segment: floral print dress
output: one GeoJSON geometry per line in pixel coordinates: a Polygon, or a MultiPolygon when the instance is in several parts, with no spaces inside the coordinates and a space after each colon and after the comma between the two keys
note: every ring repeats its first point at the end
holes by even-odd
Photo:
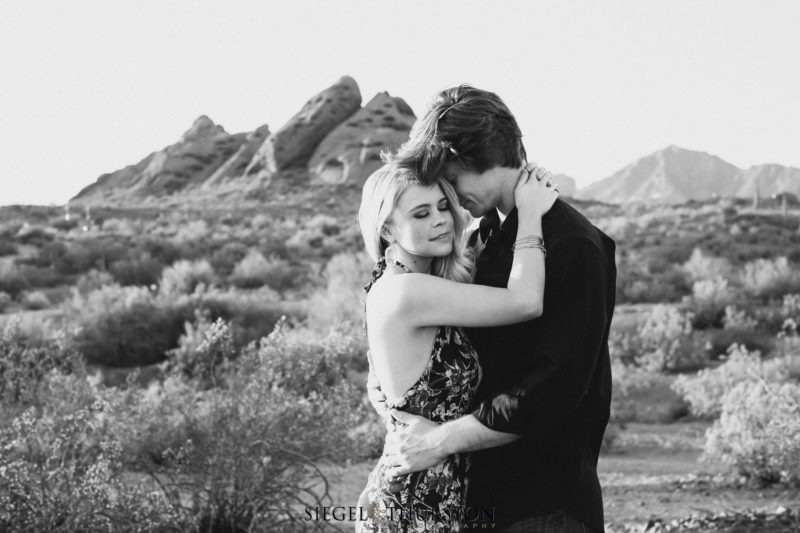
{"type": "MultiPolygon", "coordinates": [[[[386,480],[384,474],[386,467],[380,462],[369,475],[366,492],[370,506],[362,511],[368,518],[357,527],[358,533],[377,532],[456,532],[461,530],[467,485],[469,454],[454,454],[429,469],[403,476],[392,482],[386,480]]],[[[437,332],[428,365],[420,377],[398,401],[388,403],[389,409],[396,408],[440,423],[458,418],[470,412],[481,375],[477,354],[461,330],[454,327],[440,326],[437,332]]],[[[400,430],[401,423],[387,419],[389,431],[400,430]]]]}

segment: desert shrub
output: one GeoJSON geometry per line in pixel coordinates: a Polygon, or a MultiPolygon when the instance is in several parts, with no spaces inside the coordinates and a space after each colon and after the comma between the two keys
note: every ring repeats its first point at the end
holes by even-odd
{"type": "Polygon", "coordinates": [[[240,530],[269,528],[284,520],[290,530],[300,530],[295,505],[313,502],[324,496],[324,479],[314,465],[319,459],[343,460],[362,457],[363,443],[353,440],[351,429],[361,424],[366,415],[362,391],[343,378],[347,373],[346,357],[330,348],[339,345],[335,340],[319,343],[306,342],[281,324],[271,335],[248,347],[234,363],[228,366],[218,387],[192,393],[179,375],[169,378],[163,386],[150,386],[159,394],[147,393],[149,397],[163,406],[156,417],[143,415],[141,409],[135,416],[144,429],[128,436],[149,458],[160,458],[157,472],[169,503],[184,510],[185,520],[199,530],[240,530]],[[191,504],[179,506],[182,494],[191,496],[191,504]],[[169,440],[170,428],[177,428],[178,439],[169,440]],[[172,422],[164,424],[164,415],[172,422]]]}
{"type": "Polygon", "coordinates": [[[124,245],[108,238],[94,238],[70,243],[60,257],[53,259],[53,267],[59,272],[65,274],[79,274],[94,268],[106,269],[107,265],[126,257],[128,251],[124,245]]]}
{"type": "Polygon", "coordinates": [[[730,263],[726,258],[716,257],[704,254],[700,248],[694,248],[690,258],[682,265],[682,269],[687,275],[691,282],[719,279],[729,279],[732,273],[732,267],[730,263]]]}
{"type": "Polygon", "coordinates": [[[194,322],[187,322],[185,326],[185,332],[179,340],[178,347],[167,352],[167,359],[164,364],[167,370],[206,382],[215,383],[221,366],[235,357],[236,353],[233,336],[230,325],[221,319],[211,322],[207,314],[196,309],[194,322]]]}
{"type": "Polygon", "coordinates": [[[33,246],[41,247],[50,242],[53,241],[55,236],[53,231],[46,228],[29,224],[26,221],[16,234],[17,241],[22,244],[35,245],[33,246]]]}
{"type": "Polygon", "coordinates": [[[755,296],[768,298],[774,296],[778,296],[795,291],[800,287],[800,277],[789,264],[786,257],[780,257],[773,260],[765,259],[759,259],[746,263],[743,267],[740,275],[742,285],[746,291],[755,296]]]}
{"type": "Polygon", "coordinates": [[[702,369],[695,375],[684,375],[678,376],[673,385],[674,390],[684,397],[689,402],[692,413],[698,416],[711,418],[721,415],[725,393],[742,381],[767,380],[773,382],[785,380],[787,374],[786,370],[787,360],[780,358],[762,360],[760,352],[751,352],[739,345],[732,345],[728,351],[727,360],[721,365],[715,368],[702,369]]]}
{"type": "Polygon", "coordinates": [[[709,327],[718,327],[722,325],[722,318],[726,307],[734,302],[735,294],[727,279],[720,277],[715,277],[694,282],[692,289],[692,296],[684,299],[684,304],[693,312],[693,327],[700,329],[705,329],[709,327]]]}
{"type": "Polygon", "coordinates": [[[288,261],[274,256],[267,258],[256,249],[250,249],[247,254],[235,267],[229,279],[233,285],[242,288],[256,288],[265,285],[277,290],[282,290],[291,284],[295,277],[292,267],[288,261]]]}
{"type": "Polygon", "coordinates": [[[12,304],[13,300],[11,296],[7,292],[0,291],[0,314],[4,313],[12,304]]]}
{"type": "Polygon", "coordinates": [[[187,257],[184,250],[178,245],[166,240],[153,237],[148,237],[138,242],[138,244],[144,252],[149,253],[152,258],[164,265],[172,264],[183,257],[187,257]]]}
{"type": "Polygon", "coordinates": [[[736,330],[740,331],[751,332],[755,330],[758,324],[757,321],[750,317],[744,309],[740,309],[735,306],[725,306],[725,315],[723,318],[723,328],[730,330],[736,330]]]}
{"type": "Polygon", "coordinates": [[[325,268],[323,276],[326,285],[312,295],[309,302],[308,322],[311,327],[320,330],[325,330],[333,326],[343,324],[349,324],[353,331],[359,331],[362,323],[363,307],[363,286],[368,281],[372,267],[372,262],[364,252],[352,254],[338,254],[331,258],[325,268]]]}
{"type": "Polygon", "coordinates": [[[690,292],[685,273],[674,265],[664,263],[660,265],[653,265],[653,259],[646,254],[627,249],[626,253],[618,252],[616,256],[617,272],[617,299],[619,303],[658,303],[679,301],[682,297],[690,292]]]}
{"type": "Polygon", "coordinates": [[[157,284],[161,276],[164,269],[164,265],[154,258],[147,252],[143,252],[137,256],[119,260],[111,264],[109,268],[109,272],[118,283],[122,285],[143,285],[148,286],[157,284]]]}
{"type": "Polygon", "coordinates": [[[239,242],[227,242],[210,254],[209,260],[215,270],[221,276],[229,276],[237,264],[247,255],[249,248],[245,245],[239,242]]]}
{"type": "Polygon", "coordinates": [[[100,288],[114,283],[114,278],[108,272],[95,269],[91,269],[86,273],[80,276],[76,282],[74,288],[77,292],[84,296],[100,288]]]}
{"type": "Polygon", "coordinates": [[[653,372],[664,371],[675,371],[695,368],[705,363],[707,359],[707,354],[704,348],[704,339],[694,332],[691,324],[692,314],[682,314],[675,306],[663,305],[655,305],[650,311],[643,322],[638,328],[635,334],[623,335],[621,339],[615,337],[613,344],[618,357],[624,364],[633,364],[653,372]]]}
{"type": "Polygon", "coordinates": [[[623,423],[636,419],[638,407],[634,397],[635,393],[649,389],[657,378],[657,373],[632,365],[627,365],[615,360],[612,364],[612,388],[611,419],[617,423],[623,423]]]}
{"type": "Polygon", "coordinates": [[[707,432],[704,453],[707,457],[722,460],[735,468],[741,474],[761,483],[772,483],[780,481],[800,483],[800,382],[777,383],[761,379],[743,381],[737,384],[723,397],[720,418],[707,432]]]}
{"type": "Polygon", "coordinates": [[[8,261],[0,261],[0,291],[7,293],[14,298],[23,291],[31,287],[30,283],[20,268],[14,262],[8,261]]]}
{"type": "MultiPolygon", "coordinates": [[[[122,481],[123,467],[122,447],[119,440],[104,430],[103,417],[105,404],[87,395],[67,411],[63,407],[54,411],[29,409],[0,431],[0,529],[7,531],[35,532],[42,531],[180,531],[179,515],[172,510],[158,494],[122,481]]],[[[70,387],[80,386],[80,381],[69,380],[70,387]]],[[[54,373],[55,380],[64,378],[54,373]]],[[[56,401],[47,407],[60,405],[56,401]]]]}
{"type": "Polygon", "coordinates": [[[298,409],[296,420],[288,419],[281,421],[286,439],[304,444],[297,450],[309,457],[326,457],[339,460],[353,458],[359,446],[349,440],[347,431],[361,422],[366,415],[363,385],[352,383],[348,378],[354,341],[338,332],[333,332],[321,341],[314,340],[310,342],[288,328],[285,322],[280,322],[270,335],[245,349],[226,379],[229,390],[242,392],[245,397],[256,395],[248,405],[253,405],[270,390],[272,395],[278,394],[281,403],[294,403],[290,410],[298,409]],[[314,418],[313,413],[321,410],[327,413],[323,418],[314,418]]]}
{"type": "Polygon", "coordinates": [[[129,377],[126,387],[101,389],[102,397],[109,405],[107,424],[110,432],[119,438],[130,468],[140,470],[155,466],[179,468],[180,464],[173,464],[176,458],[174,452],[190,440],[199,440],[204,432],[202,420],[209,408],[209,403],[216,398],[196,388],[196,383],[187,380],[180,374],[174,373],[161,380],[152,381],[146,388],[131,386],[136,376],[129,377]]]}
{"type": "Polygon", "coordinates": [[[65,314],[81,328],[75,338],[79,349],[91,363],[101,363],[113,366],[138,366],[163,361],[165,351],[175,347],[183,329],[183,323],[193,315],[191,308],[176,302],[159,302],[147,288],[108,285],[84,295],[76,291],[67,306],[65,314]]]}
{"type": "Polygon", "coordinates": [[[354,238],[359,232],[353,223],[344,228],[333,216],[319,214],[304,222],[303,226],[287,239],[285,244],[288,251],[301,256],[312,257],[321,257],[330,256],[348,247],[355,245],[358,241],[354,238]]]}
{"type": "Polygon", "coordinates": [[[191,261],[185,260],[181,260],[168,267],[163,271],[159,288],[160,294],[167,296],[176,296],[182,294],[189,294],[193,292],[199,284],[210,285],[215,282],[216,278],[214,271],[209,262],[205,260],[191,261]]]}
{"type": "Polygon", "coordinates": [[[40,310],[50,307],[51,303],[48,297],[42,291],[30,291],[22,294],[20,299],[23,307],[28,310],[40,310]]]}
{"type": "Polygon", "coordinates": [[[65,373],[85,374],[83,362],[66,331],[61,331],[59,335],[37,342],[24,333],[17,318],[12,318],[0,331],[0,399],[5,406],[14,405],[27,405],[37,402],[41,383],[53,369],[65,373]]]}
{"type": "Polygon", "coordinates": [[[776,337],[773,333],[759,329],[754,330],[742,329],[732,329],[724,328],[722,329],[708,329],[704,331],[707,341],[708,354],[711,359],[724,359],[727,351],[734,344],[739,345],[750,351],[758,351],[764,354],[769,354],[774,350],[776,337]]]}
{"type": "Polygon", "coordinates": [[[129,219],[110,218],[103,221],[102,226],[102,230],[107,233],[129,237],[135,235],[142,230],[141,224],[135,222],[129,219]]]}
{"type": "Polygon", "coordinates": [[[197,296],[193,298],[191,304],[192,308],[201,308],[207,312],[212,320],[220,318],[230,323],[236,345],[241,346],[269,334],[282,316],[287,316],[297,320],[304,318],[305,312],[301,305],[291,302],[282,302],[279,295],[271,289],[265,286],[253,291],[244,291],[233,289],[223,290],[214,288],[203,291],[198,291],[197,296]]]}
{"type": "Polygon", "coordinates": [[[17,251],[17,245],[12,241],[6,238],[0,238],[0,257],[16,255],[17,251]]]}
{"type": "Polygon", "coordinates": [[[198,243],[206,239],[210,236],[211,231],[206,221],[201,219],[202,220],[193,220],[179,227],[172,240],[179,245],[191,244],[198,243]]]}

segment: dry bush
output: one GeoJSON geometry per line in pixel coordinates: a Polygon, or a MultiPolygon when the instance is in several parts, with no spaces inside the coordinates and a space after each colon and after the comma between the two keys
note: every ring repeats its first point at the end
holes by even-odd
{"type": "Polygon", "coordinates": [[[266,285],[277,290],[283,290],[291,285],[296,275],[288,261],[274,256],[267,258],[258,250],[251,248],[246,255],[235,267],[229,279],[233,285],[242,288],[256,288],[266,285]]]}
{"type": "Polygon", "coordinates": [[[12,297],[6,292],[0,291],[0,314],[4,313],[8,308],[12,306],[13,301],[12,297]]]}
{"type": "Polygon", "coordinates": [[[48,297],[41,291],[33,291],[29,292],[22,293],[20,300],[23,307],[28,310],[40,310],[45,309],[51,306],[51,303],[48,297]]]}
{"type": "Polygon", "coordinates": [[[304,505],[332,505],[327,493],[327,481],[315,464],[321,460],[358,460],[368,451],[354,429],[365,423],[367,413],[362,389],[347,380],[353,342],[335,333],[319,342],[287,329],[284,324],[268,337],[250,346],[226,368],[216,388],[198,389],[196,382],[176,373],[141,390],[130,381],[125,389],[106,388],[78,376],[49,371],[39,389],[38,409],[23,412],[0,430],[0,529],[17,531],[92,530],[131,531],[306,531],[310,524],[302,520],[304,505]]]}
{"type": "Polygon", "coordinates": [[[360,331],[363,318],[363,287],[369,279],[371,270],[373,266],[371,259],[363,252],[334,255],[327,264],[323,276],[325,286],[313,294],[309,301],[308,322],[310,327],[319,331],[324,331],[334,326],[339,327],[346,325],[353,331],[360,331]]]}
{"type": "Polygon", "coordinates": [[[699,329],[721,326],[724,309],[735,301],[735,291],[729,284],[727,279],[718,276],[694,282],[692,289],[692,296],[684,298],[684,304],[693,314],[693,326],[699,329]]]}
{"type": "Polygon", "coordinates": [[[162,274],[159,289],[160,294],[167,296],[176,296],[184,294],[191,294],[200,284],[209,285],[213,284],[216,280],[216,276],[213,269],[207,260],[187,261],[189,260],[180,260],[165,269],[162,274]]]}
{"type": "Polygon", "coordinates": [[[691,282],[707,280],[713,280],[717,278],[725,279],[729,279],[732,273],[732,266],[728,259],[704,254],[701,249],[695,248],[690,257],[682,266],[683,271],[685,271],[691,282]]]}
{"type": "Polygon", "coordinates": [[[704,365],[708,359],[704,338],[693,331],[691,323],[692,315],[681,313],[675,306],[665,305],[656,305],[651,309],[642,323],[634,333],[614,333],[610,339],[610,348],[614,358],[624,364],[637,366],[652,372],[679,371],[704,365]]]}
{"type": "Polygon", "coordinates": [[[719,416],[723,409],[725,394],[738,384],[745,381],[764,380],[771,382],[780,382],[786,380],[788,359],[784,358],[777,358],[762,360],[760,352],[750,352],[741,345],[733,345],[729,348],[726,361],[716,368],[700,370],[696,375],[682,375],[677,378],[673,385],[674,390],[684,397],[689,404],[692,413],[698,416],[712,418],[719,416]]]}
{"type": "Polygon", "coordinates": [[[786,257],[779,257],[773,260],[765,259],[757,259],[744,265],[740,275],[742,285],[747,292],[757,297],[763,297],[767,298],[777,296],[796,291],[800,288],[800,276],[789,263],[786,257]]]}
{"type": "Polygon", "coordinates": [[[707,458],[720,459],[733,467],[741,474],[762,484],[781,482],[800,483],[800,385],[797,381],[787,382],[776,382],[765,379],[743,381],[735,385],[723,398],[720,418],[707,433],[704,453],[707,458]]]}

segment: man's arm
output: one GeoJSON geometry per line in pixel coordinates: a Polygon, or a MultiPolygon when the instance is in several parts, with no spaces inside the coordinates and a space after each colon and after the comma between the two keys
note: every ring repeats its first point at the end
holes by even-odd
{"type": "Polygon", "coordinates": [[[582,238],[572,238],[560,243],[548,257],[548,281],[543,319],[547,320],[548,327],[544,328],[534,353],[520,355],[534,358],[535,367],[510,389],[498,393],[484,401],[471,415],[440,425],[406,413],[393,413],[400,420],[409,424],[407,429],[392,438],[387,459],[392,475],[399,475],[427,468],[452,453],[484,449],[512,442],[524,434],[533,434],[551,429],[579,406],[593,375],[608,320],[608,267],[601,252],[592,242],[582,238]]]}
{"type": "Polygon", "coordinates": [[[510,388],[490,397],[480,404],[472,414],[485,426],[496,431],[521,435],[547,432],[554,428],[579,407],[587,391],[600,355],[609,320],[609,298],[614,298],[611,284],[612,266],[608,264],[604,254],[591,240],[581,237],[571,237],[560,243],[548,257],[547,273],[548,281],[543,319],[545,323],[536,340],[536,350],[531,353],[521,353],[519,357],[532,357],[532,370],[510,388]]]}
{"type": "Polygon", "coordinates": [[[467,415],[443,424],[432,422],[423,417],[392,409],[391,414],[397,420],[408,425],[405,431],[387,433],[383,462],[390,467],[384,473],[389,478],[425,469],[442,461],[449,455],[454,453],[472,451],[504,445],[519,439],[519,435],[499,432],[488,428],[472,415],[467,415]]]}

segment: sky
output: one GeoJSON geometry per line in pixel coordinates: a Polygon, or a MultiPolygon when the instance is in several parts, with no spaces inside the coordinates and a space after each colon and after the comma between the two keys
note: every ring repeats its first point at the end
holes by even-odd
{"type": "Polygon", "coordinates": [[[275,132],[311,97],[347,74],[358,82],[364,102],[382,90],[405,99],[419,116],[436,91],[465,82],[498,93],[518,119],[530,160],[574,178],[580,188],[607,176],[643,156],[671,145],[708,152],[743,168],[767,162],[800,168],[800,1],[793,0],[549,1],[523,0],[348,0],[224,1],[184,0],[1,0],[0,17],[0,204],[62,204],[101,175],[138,162],[150,153],[176,142],[202,113],[232,133],[251,131],[265,123],[275,132]]]}

